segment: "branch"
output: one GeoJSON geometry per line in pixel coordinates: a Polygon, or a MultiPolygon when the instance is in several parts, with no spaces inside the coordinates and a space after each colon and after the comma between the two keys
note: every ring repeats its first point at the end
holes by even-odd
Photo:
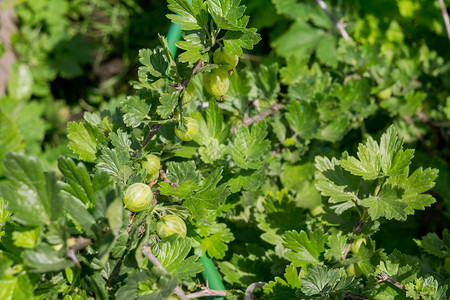
{"type": "Polygon", "coordinates": [[[450,128],[450,124],[446,123],[442,123],[431,120],[425,113],[421,112],[418,112],[414,115],[423,122],[430,125],[430,126],[442,128],[450,128]]]}
{"type": "Polygon", "coordinates": [[[201,287],[202,290],[201,291],[189,294],[187,296],[188,299],[193,299],[202,297],[213,296],[218,296],[225,297],[226,295],[226,291],[220,290],[213,290],[206,286],[207,287],[201,287]]]}
{"type": "Polygon", "coordinates": [[[264,282],[257,282],[250,284],[247,288],[245,293],[245,297],[244,300],[252,300],[253,298],[252,294],[253,292],[256,288],[260,288],[266,285],[268,283],[264,282]]]}
{"type": "MultiPolygon", "coordinates": [[[[341,260],[345,260],[349,252],[354,241],[353,237],[349,242],[347,248],[343,254],[341,258],[341,260]]],[[[362,219],[361,218],[358,222],[358,223],[353,232],[353,234],[355,234],[360,231],[363,224],[364,223],[362,219]]]]}
{"type": "Polygon", "coordinates": [[[439,0],[440,8],[441,6],[441,11],[444,21],[447,33],[448,38],[450,44],[450,21],[449,17],[445,4],[443,0],[439,0]]]}
{"type": "Polygon", "coordinates": [[[327,15],[337,29],[338,31],[345,40],[349,40],[350,38],[342,22],[336,20],[329,10],[326,4],[323,0],[315,0],[316,2],[327,15]]]}
{"type": "MultiPolygon", "coordinates": [[[[146,244],[141,248],[142,252],[153,265],[163,271],[164,274],[168,274],[167,270],[164,267],[159,261],[153,254],[148,244],[146,244]]],[[[178,285],[173,291],[173,293],[177,295],[181,300],[187,300],[189,299],[184,292],[178,285]]]]}
{"type": "Polygon", "coordinates": [[[382,271],[381,272],[381,273],[376,276],[379,280],[373,284],[377,284],[385,281],[391,284],[404,291],[406,291],[406,290],[403,284],[402,284],[391,277],[386,273],[382,271]]]}
{"type": "Polygon", "coordinates": [[[76,243],[68,247],[67,252],[67,256],[73,260],[75,264],[78,268],[82,268],[76,256],[75,252],[79,251],[92,244],[93,243],[91,239],[89,239],[81,237],[73,238],[74,237],[70,238],[71,243],[76,243]]]}
{"type": "MultiPolygon", "coordinates": [[[[284,107],[284,105],[280,103],[275,103],[271,107],[260,114],[250,118],[246,119],[243,120],[242,124],[246,126],[248,126],[254,123],[256,123],[266,118],[277,111],[284,107]]],[[[235,132],[237,130],[238,126],[239,125],[236,125],[232,127],[231,132],[235,132]]]]}

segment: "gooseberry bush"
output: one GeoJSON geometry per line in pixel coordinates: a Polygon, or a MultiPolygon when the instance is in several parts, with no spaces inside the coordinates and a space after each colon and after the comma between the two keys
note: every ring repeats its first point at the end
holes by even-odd
{"type": "MultiPolygon", "coordinates": [[[[354,7],[335,7],[339,14],[347,13],[357,24],[346,31],[329,14],[329,7],[310,2],[272,1],[278,15],[294,20],[290,29],[271,45],[281,58],[254,63],[244,51],[252,50],[261,40],[239,0],[168,0],[169,19],[183,30],[182,40],[175,42],[181,53],[172,54],[166,37],[159,35],[160,46],[139,51],[138,80],[132,82],[136,92],[125,98],[112,101],[93,112],[85,112],[82,121],[67,123],[69,145],[72,155],[59,157],[57,172],[44,172],[37,158],[21,152],[8,152],[3,161],[4,178],[0,185],[0,299],[165,299],[174,296],[185,299],[213,296],[240,299],[448,299],[450,295],[450,235],[445,226],[427,228],[427,211],[439,205],[442,223],[449,214],[447,150],[450,112],[449,77],[450,65],[423,40],[397,47],[409,32],[393,18],[387,28],[366,32],[361,28],[375,17],[353,11],[354,7]],[[308,32],[321,31],[321,38],[298,50],[279,43],[299,28],[308,32]],[[203,259],[213,259],[227,290],[210,288],[203,259]],[[406,232],[420,228],[420,236],[406,232]],[[421,226],[411,227],[411,220],[421,226]]],[[[407,20],[408,8],[403,5],[400,11],[407,20]]],[[[444,33],[438,40],[446,42],[444,33]]]]}

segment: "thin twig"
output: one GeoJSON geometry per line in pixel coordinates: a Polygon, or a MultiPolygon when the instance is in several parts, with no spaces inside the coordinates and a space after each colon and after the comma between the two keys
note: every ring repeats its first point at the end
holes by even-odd
{"type": "Polygon", "coordinates": [[[445,4],[443,0],[439,0],[440,8],[441,6],[441,11],[444,21],[447,33],[448,38],[450,44],[450,21],[449,17],[445,4]]]}
{"type": "Polygon", "coordinates": [[[414,115],[416,115],[416,117],[425,123],[428,124],[433,127],[444,128],[450,128],[450,124],[448,123],[442,123],[431,120],[425,113],[421,112],[418,112],[414,115]]]}
{"type": "Polygon", "coordinates": [[[250,284],[247,288],[245,293],[245,297],[244,300],[252,300],[253,298],[252,293],[253,295],[253,291],[257,288],[260,288],[266,285],[268,283],[264,282],[257,282],[250,284]]]}
{"type": "Polygon", "coordinates": [[[350,38],[342,22],[336,20],[329,10],[326,4],[323,0],[315,0],[316,2],[327,15],[337,29],[338,31],[345,40],[349,40],[350,38]]]}
{"type": "Polygon", "coordinates": [[[82,268],[77,258],[75,253],[80,250],[81,250],[90,245],[93,243],[91,239],[89,239],[81,237],[76,237],[78,238],[70,238],[71,241],[76,243],[67,248],[67,256],[73,260],[75,264],[78,268],[82,268]]]}
{"type": "Polygon", "coordinates": [[[147,136],[144,140],[142,144],[141,150],[144,150],[152,138],[156,133],[162,125],[160,124],[154,124],[156,125],[149,126],[149,132],[147,136]]]}
{"type": "MultiPolygon", "coordinates": [[[[260,114],[250,118],[246,119],[243,120],[242,124],[246,126],[248,126],[252,124],[260,121],[266,118],[274,113],[284,107],[284,105],[280,103],[275,103],[271,107],[260,114]]],[[[238,126],[239,125],[236,125],[232,127],[231,132],[235,132],[237,130],[238,126]]]]}
{"type": "Polygon", "coordinates": [[[133,218],[132,214],[133,214],[132,212],[128,210],[127,213],[128,213],[129,221],[127,228],[127,232],[128,234],[131,230],[133,222],[133,218]]]}
{"type": "MultiPolygon", "coordinates": [[[[346,249],[341,258],[341,260],[345,260],[349,252],[354,241],[354,239],[351,239],[346,249]]],[[[353,234],[355,234],[359,232],[361,230],[362,226],[364,223],[362,219],[360,219],[357,225],[353,231],[353,234]]]]}
{"type": "MultiPolygon", "coordinates": [[[[145,244],[141,249],[143,253],[152,264],[156,267],[163,271],[164,274],[168,274],[167,270],[164,267],[161,263],[153,254],[148,244],[145,244]]],[[[187,300],[189,299],[184,292],[178,285],[173,291],[173,293],[177,295],[181,300],[187,300]]]]}
{"type": "Polygon", "coordinates": [[[187,297],[189,299],[193,299],[202,297],[215,296],[226,297],[226,291],[220,290],[213,290],[208,287],[201,287],[202,290],[194,293],[188,294],[187,297]]]}
{"type": "Polygon", "coordinates": [[[165,182],[169,184],[174,188],[176,188],[178,186],[177,183],[175,183],[169,180],[166,175],[165,171],[162,169],[160,169],[160,173],[161,179],[165,182]]]}
{"type": "Polygon", "coordinates": [[[406,291],[404,285],[399,282],[391,277],[386,273],[382,271],[381,272],[381,273],[376,276],[379,280],[373,284],[377,284],[385,281],[391,284],[404,291],[406,291]]]}

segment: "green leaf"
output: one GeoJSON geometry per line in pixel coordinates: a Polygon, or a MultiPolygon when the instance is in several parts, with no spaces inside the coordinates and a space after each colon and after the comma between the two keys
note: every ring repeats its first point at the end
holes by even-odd
{"type": "Polygon", "coordinates": [[[264,120],[251,126],[251,133],[246,125],[240,125],[235,133],[231,137],[232,139],[229,143],[229,152],[237,166],[244,169],[258,169],[263,165],[262,157],[268,149],[270,145],[270,141],[266,140],[267,132],[267,124],[264,120]]]}
{"type": "Polygon", "coordinates": [[[171,115],[178,104],[178,101],[179,93],[172,93],[170,94],[162,94],[159,100],[161,104],[157,107],[157,112],[160,116],[163,119],[167,119],[171,115]]]}
{"type": "Polygon", "coordinates": [[[139,61],[143,66],[139,67],[138,72],[139,78],[145,82],[148,82],[148,73],[152,76],[149,81],[152,82],[160,78],[166,78],[166,71],[169,65],[169,59],[164,48],[158,46],[152,50],[148,49],[143,49],[139,50],[139,61]]]}
{"type": "Polygon", "coordinates": [[[362,273],[367,276],[373,272],[375,272],[377,266],[381,261],[386,260],[387,256],[383,251],[383,249],[376,249],[375,241],[369,238],[365,238],[367,243],[362,243],[359,250],[357,254],[353,255],[358,259],[357,264],[362,273]]]}
{"type": "Polygon", "coordinates": [[[122,131],[119,127],[116,134],[116,132],[111,132],[109,136],[114,147],[120,150],[121,151],[126,152],[130,151],[131,147],[131,142],[126,132],[122,132],[122,131]]]}
{"type": "Polygon", "coordinates": [[[0,277],[0,299],[8,300],[21,299],[33,299],[33,287],[31,282],[27,274],[20,274],[15,276],[13,275],[8,275],[0,277]]]}
{"type": "Polygon", "coordinates": [[[251,28],[247,29],[243,29],[238,31],[227,31],[224,36],[224,50],[229,53],[239,56],[243,54],[242,48],[250,50],[254,48],[252,47],[257,44],[261,39],[260,35],[257,33],[255,28],[251,28]]]}
{"type": "Polygon", "coordinates": [[[8,201],[8,210],[13,213],[13,219],[24,225],[39,226],[50,223],[59,219],[63,218],[62,210],[64,206],[64,202],[60,195],[60,188],[57,184],[56,175],[53,173],[44,174],[36,158],[32,157],[27,157],[22,153],[18,153],[10,152],[4,160],[5,175],[14,187],[14,189],[4,184],[0,185],[0,194],[8,201]]]}
{"type": "Polygon", "coordinates": [[[348,245],[348,241],[347,237],[342,235],[342,232],[338,232],[338,234],[334,235],[329,235],[326,244],[327,245],[329,249],[327,249],[325,253],[325,257],[327,260],[338,261],[340,260],[343,254],[346,250],[348,245]]]}
{"type": "Polygon", "coordinates": [[[25,101],[30,99],[32,94],[32,90],[34,83],[32,73],[28,65],[15,61],[12,66],[8,78],[8,92],[9,98],[14,101],[20,102],[21,101],[25,101]]]}
{"type": "Polygon", "coordinates": [[[150,110],[151,105],[146,103],[145,99],[141,99],[138,94],[135,96],[130,96],[126,99],[121,102],[121,110],[124,114],[123,118],[126,125],[134,128],[139,126],[143,120],[145,120],[150,110]]]}
{"type": "Polygon", "coordinates": [[[13,242],[16,247],[20,247],[24,248],[33,249],[37,245],[42,228],[43,227],[35,227],[37,228],[30,229],[22,228],[13,232],[12,235],[13,242]]]}
{"type": "Polygon", "coordinates": [[[418,246],[424,250],[427,253],[440,258],[444,258],[450,256],[450,235],[448,229],[444,229],[442,233],[442,241],[435,232],[429,233],[420,240],[416,239],[414,240],[418,246]]]}
{"type": "Polygon", "coordinates": [[[338,269],[328,269],[327,266],[315,265],[308,270],[308,274],[302,279],[302,285],[301,289],[304,294],[308,296],[319,295],[323,297],[328,294],[330,299],[344,299],[349,293],[358,291],[357,285],[359,281],[353,276],[342,276],[338,269]]]}
{"type": "Polygon", "coordinates": [[[218,182],[222,179],[222,168],[217,168],[212,172],[202,181],[201,186],[196,192],[184,201],[183,205],[190,209],[193,214],[193,217],[197,219],[208,218],[214,217],[211,211],[217,210],[223,203],[230,193],[227,188],[225,183],[217,186],[218,182]]]}
{"type": "Polygon", "coordinates": [[[91,162],[96,159],[96,147],[103,142],[104,138],[103,134],[100,133],[99,130],[88,123],[84,123],[69,122],[67,127],[68,133],[68,137],[70,141],[68,146],[74,153],[79,154],[81,160],[91,162]]]}
{"type": "Polygon", "coordinates": [[[59,257],[59,253],[48,244],[41,244],[33,250],[27,250],[22,253],[22,257],[25,265],[29,267],[32,272],[44,273],[63,270],[67,267],[72,267],[74,264],[74,262],[70,260],[63,257],[59,257]]]}
{"type": "Polygon", "coordinates": [[[194,181],[190,180],[187,180],[175,187],[173,187],[168,183],[164,182],[160,182],[159,184],[161,188],[160,189],[160,193],[163,195],[169,196],[173,196],[177,197],[181,199],[184,199],[190,196],[200,187],[198,183],[194,181]]]}
{"type": "Polygon", "coordinates": [[[123,165],[128,165],[130,162],[130,155],[128,151],[124,151],[117,149],[104,148],[101,153],[102,153],[100,157],[100,161],[97,165],[97,169],[107,173],[115,178],[119,178],[119,173],[123,165]]]}
{"type": "Polygon", "coordinates": [[[337,68],[338,62],[337,55],[338,57],[337,48],[337,38],[331,35],[326,35],[318,42],[316,52],[317,58],[324,64],[329,66],[333,68],[337,68]]]}
{"type": "Polygon", "coordinates": [[[181,30],[193,30],[200,29],[207,24],[207,18],[205,15],[206,12],[204,10],[205,6],[198,3],[198,4],[194,6],[190,4],[187,0],[168,0],[168,9],[175,13],[166,15],[172,22],[176,24],[180,24],[181,30]],[[203,10],[201,10],[202,6],[203,6],[203,10]]]}
{"type": "Polygon", "coordinates": [[[220,223],[207,223],[201,223],[196,231],[201,237],[197,237],[196,240],[200,243],[200,247],[203,252],[207,252],[209,257],[215,258],[222,259],[225,255],[228,248],[227,244],[235,239],[229,228],[227,228],[226,224],[220,223]]]}
{"type": "Polygon", "coordinates": [[[403,194],[402,190],[396,187],[389,185],[384,185],[383,187],[377,196],[374,196],[361,200],[361,205],[368,208],[368,212],[373,220],[379,219],[380,217],[384,217],[389,220],[393,218],[397,220],[405,220],[407,216],[407,209],[408,205],[401,200],[403,194]]]}
{"type": "Polygon", "coordinates": [[[24,150],[25,146],[23,137],[20,132],[13,120],[9,116],[2,112],[0,112],[0,128],[3,128],[0,131],[0,176],[2,175],[3,171],[2,172],[3,166],[3,159],[9,151],[20,151],[24,150]]]}
{"type": "Polygon", "coordinates": [[[180,61],[192,63],[192,64],[198,61],[198,60],[207,61],[209,60],[209,58],[207,50],[202,44],[194,44],[190,42],[184,41],[178,41],[174,44],[179,48],[186,51],[182,53],[177,57],[180,61]]]}
{"type": "Polygon", "coordinates": [[[310,25],[302,20],[293,23],[290,28],[286,31],[272,43],[272,46],[279,55],[283,57],[289,57],[293,55],[299,57],[305,56],[309,56],[316,47],[323,37],[324,33],[322,29],[315,28],[310,25]]]}
{"type": "Polygon", "coordinates": [[[313,106],[314,105],[306,104],[302,105],[297,101],[291,101],[287,108],[286,118],[289,124],[292,128],[301,138],[306,139],[312,139],[315,135],[317,131],[319,125],[318,120],[318,116],[313,106]]]}
{"type": "Polygon", "coordinates": [[[208,10],[217,26],[218,29],[225,29],[230,30],[241,29],[245,27],[248,21],[248,17],[243,17],[244,12],[246,8],[245,6],[239,6],[240,0],[220,1],[222,0],[207,0],[208,10]],[[243,18],[244,20],[240,19],[243,18]]]}
{"type": "Polygon", "coordinates": [[[437,280],[430,276],[424,279],[423,277],[416,279],[414,283],[409,283],[405,285],[406,292],[406,296],[410,298],[428,300],[433,300],[437,299],[437,294],[439,285],[437,280]]]}
{"type": "Polygon", "coordinates": [[[320,255],[325,251],[325,244],[327,240],[328,236],[320,229],[316,229],[315,231],[311,231],[308,235],[305,231],[295,232],[297,231],[287,231],[283,236],[283,242],[284,246],[288,249],[286,253],[286,257],[297,267],[306,267],[311,264],[321,263],[320,255]]]}
{"type": "Polygon", "coordinates": [[[91,207],[95,206],[94,190],[92,186],[90,177],[84,164],[80,163],[76,166],[72,159],[64,157],[60,157],[58,160],[58,167],[61,172],[65,177],[66,183],[62,183],[63,189],[74,197],[78,199],[83,203],[91,207]]]}
{"type": "Polygon", "coordinates": [[[168,161],[167,166],[168,170],[167,177],[170,181],[180,185],[184,182],[188,180],[192,180],[198,182],[202,179],[201,173],[196,169],[195,161],[180,162],[168,161]]]}
{"type": "Polygon", "coordinates": [[[191,250],[191,246],[189,240],[183,239],[177,239],[162,244],[159,252],[157,258],[166,269],[174,278],[181,279],[188,279],[194,277],[195,275],[203,270],[202,266],[200,262],[196,262],[197,258],[196,256],[191,256],[186,258],[191,250]]]}

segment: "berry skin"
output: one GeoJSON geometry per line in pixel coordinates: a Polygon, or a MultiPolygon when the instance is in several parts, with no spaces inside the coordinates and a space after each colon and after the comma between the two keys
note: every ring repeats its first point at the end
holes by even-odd
{"type": "Polygon", "coordinates": [[[158,178],[159,176],[160,160],[157,156],[150,154],[145,156],[144,161],[141,162],[141,164],[142,168],[146,169],[147,173],[146,182],[149,183],[158,178]]]}
{"type": "Polygon", "coordinates": [[[203,77],[203,85],[207,92],[213,96],[217,98],[222,96],[228,91],[230,83],[228,77],[228,73],[220,68],[216,68],[209,73],[205,73],[203,77]]]}
{"type": "Polygon", "coordinates": [[[235,55],[225,52],[223,48],[219,48],[214,52],[213,57],[214,64],[215,63],[227,63],[227,65],[223,65],[222,68],[227,71],[233,70],[237,65],[239,61],[239,57],[235,55]]]}
{"type": "Polygon", "coordinates": [[[191,102],[194,96],[195,90],[195,86],[193,82],[191,81],[189,81],[189,82],[185,89],[184,88],[183,101],[183,105],[186,105],[191,102]]]}
{"type": "Polygon", "coordinates": [[[135,183],[130,186],[126,189],[123,201],[127,209],[133,212],[140,212],[146,209],[151,203],[153,199],[153,194],[149,186],[143,183],[135,183]]]}
{"type": "Polygon", "coordinates": [[[175,215],[167,215],[159,220],[157,224],[156,229],[157,233],[160,238],[165,238],[172,235],[172,234],[177,233],[180,237],[185,238],[187,230],[186,225],[183,220],[179,217],[175,215]]]}
{"type": "Polygon", "coordinates": [[[183,131],[177,128],[179,127],[175,126],[175,134],[180,140],[185,141],[191,141],[199,131],[199,126],[196,120],[192,118],[188,117],[186,117],[187,122],[187,131],[183,131]]]}

